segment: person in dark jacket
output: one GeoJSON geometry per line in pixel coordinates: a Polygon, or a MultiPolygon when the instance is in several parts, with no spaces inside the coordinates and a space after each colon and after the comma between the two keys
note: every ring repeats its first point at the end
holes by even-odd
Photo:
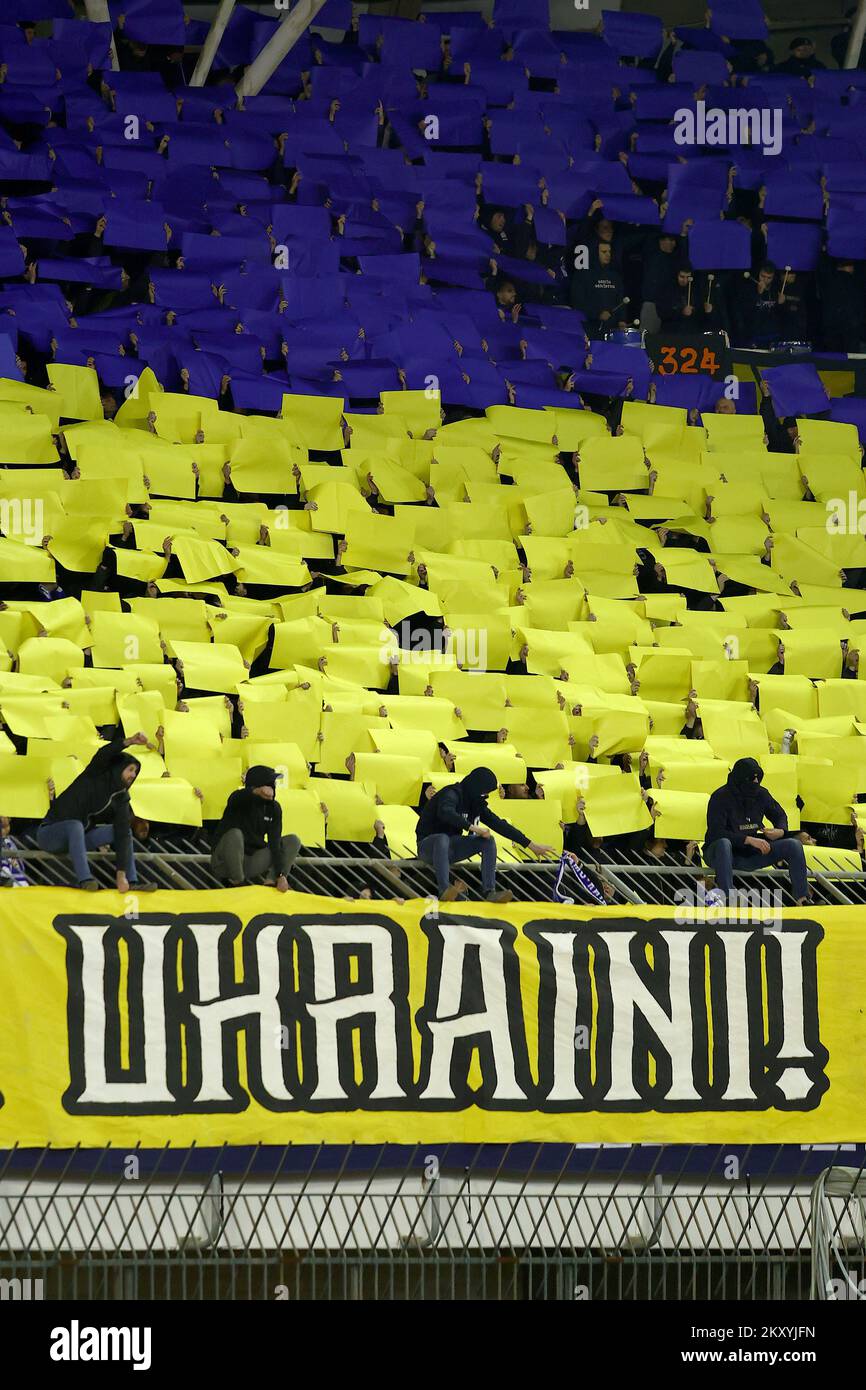
{"type": "Polygon", "coordinates": [[[696,274],[693,297],[699,309],[695,326],[701,332],[730,332],[731,326],[727,302],[727,289],[723,274],[703,271],[696,274]]]}
{"type": "Polygon", "coordinates": [[[703,334],[728,330],[729,326],[723,291],[718,282],[719,277],[713,272],[701,272],[695,275],[687,268],[680,268],[669,292],[657,300],[656,307],[662,329],[671,332],[689,332],[703,334]]]}
{"type": "Polygon", "coordinates": [[[804,341],[810,338],[810,306],[808,281],[798,276],[796,272],[786,270],[777,296],[778,322],[780,336],[788,341],[804,341]]]}
{"type": "Polygon", "coordinates": [[[510,902],[513,895],[506,891],[497,893],[495,888],[496,846],[491,830],[528,849],[537,856],[547,857],[555,853],[553,847],[533,842],[521,831],[496,815],[487,805],[487,797],[497,788],[497,778],[491,769],[479,766],[459,782],[445,787],[431,797],[421,810],[417,827],[418,857],[435,868],[439,898],[452,901],[460,896],[467,885],[459,881],[449,888],[450,865],[480,853],[482,862],[482,889],[489,902],[510,902]]]}
{"type": "Polygon", "coordinates": [[[571,282],[571,306],[585,313],[589,334],[596,334],[606,328],[623,328],[627,327],[625,288],[623,278],[615,266],[610,246],[604,242],[599,244],[595,264],[584,270],[575,270],[571,282]]]}
{"type": "Polygon", "coordinates": [[[652,332],[658,331],[660,325],[657,306],[659,302],[666,302],[674,296],[677,283],[677,275],[683,264],[683,254],[678,245],[678,239],[673,233],[662,230],[648,239],[643,260],[641,326],[652,332]]]}
{"type": "Polygon", "coordinates": [[[777,73],[784,73],[799,77],[808,78],[817,71],[825,70],[826,66],[816,55],[814,43],[807,36],[798,36],[791,40],[789,47],[789,57],[785,60],[776,64],[773,71],[777,73]]]}
{"type": "Polygon", "coordinates": [[[777,337],[779,332],[776,267],[767,261],[758,271],[757,276],[747,276],[735,292],[734,323],[738,345],[747,346],[752,343],[765,344],[777,337]]]}
{"type": "Polygon", "coordinates": [[[678,330],[683,331],[695,327],[695,320],[700,312],[700,307],[696,302],[696,287],[693,282],[692,272],[686,267],[680,267],[675,279],[667,291],[656,298],[656,306],[662,329],[669,332],[678,330]]]}
{"type": "Polygon", "coordinates": [[[728,900],[733,888],[732,870],[749,871],[771,864],[787,863],[793,893],[799,906],[809,901],[804,851],[800,841],[789,836],[787,818],[783,809],[761,785],[763,770],[755,759],[746,757],[736,761],[730,771],[726,785],[716,790],[709,799],[707,831],[703,849],[705,861],[714,870],[717,886],[728,900]],[[770,820],[772,828],[765,828],[764,820],[770,820]]]}
{"type": "MultiPolygon", "coordinates": [[[[852,26],[851,22],[857,12],[857,6],[851,6],[845,11],[844,18],[846,22],[840,32],[833,36],[830,46],[832,55],[839,69],[845,68],[845,60],[850,39],[852,26]]],[[[862,47],[860,52],[857,64],[858,69],[863,70],[866,66],[866,47],[862,47]]]]}
{"type": "Polygon", "coordinates": [[[233,887],[265,876],[264,882],[284,893],[288,888],[288,875],[302,846],[297,835],[282,835],[282,809],[276,798],[277,772],[270,767],[255,765],[247,770],[244,788],[230,794],[215,834],[211,862],[212,871],[217,878],[233,887]]]}
{"type": "Polygon", "coordinates": [[[864,334],[864,298],[862,278],[853,260],[841,258],[835,261],[827,261],[821,268],[819,275],[821,310],[821,331],[824,347],[828,352],[857,353],[864,334]]]}
{"type": "Polygon", "coordinates": [[[776,415],[768,383],[761,377],[760,384],[761,398],[760,413],[764,423],[768,450],[775,452],[795,453],[794,443],[797,433],[796,417],[781,417],[776,415]]]}
{"type": "Polygon", "coordinates": [[[736,75],[744,75],[770,71],[774,64],[774,56],[772,51],[762,39],[738,39],[731,43],[728,58],[736,75]]]}
{"type": "Polygon", "coordinates": [[[140,732],[125,740],[121,729],[96,752],[85,769],[54,801],[37,831],[37,842],[40,848],[49,852],[69,854],[74,866],[78,887],[95,892],[99,886],[90,869],[87,851],[108,844],[114,844],[116,867],[116,884],[118,892],[152,891],[157,885],[138,881],[132,839],[129,789],[140,771],[139,760],[125,751],[129,746],[150,745],[147,736],[140,732]],[[111,816],[111,823],[97,824],[98,817],[111,816]]]}

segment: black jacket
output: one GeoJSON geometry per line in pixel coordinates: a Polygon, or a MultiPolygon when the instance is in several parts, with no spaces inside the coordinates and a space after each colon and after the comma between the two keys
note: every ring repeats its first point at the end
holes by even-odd
{"type": "Polygon", "coordinates": [[[830,269],[824,271],[820,277],[821,317],[823,344],[826,349],[844,352],[856,352],[864,331],[864,300],[862,283],[859,275],[830,269]]]}
{"type": "Polygon", "coordinates": [[[221,819],[214,833],[214,844],[231,829],[239,829],[243,832],[245,854],[251,854],[267,845],[271,854],[271,865],[275,874],[282,873],[279,854],[282,834],[282,811],[278,800],[268,800],[245,788],[232,793],[229,797],[221,819]]]}
{"type": "Polygon", "coordinates": [[[815,56],[802,60],[792,55],[785,60],[776,64],[771,71],[775,73],[781,73],[804,78],[808,78],[818,71],[826,70],[826,65],[815,56]]]}
{"type": "Polygon", "coordinates": [[[734,325],[739,341],[746,344],[756,338],[767,339],[777,336],[779,332],[778,287],[774,281],[766,290],[759,290],[756,279],[749,276],[735,292],[734,325]]]}
{"type": "Polygon", "coordinates": [[[660,301],[666,301],[672,298],[677,287],[677,272],[684,268],[684,255],[677,249],[668,254],[660,250],[657,243],[653,245],[650,241],[643,259],[642,299],[656,304],[660,301]]]}
{"type": "Polygon", "coordinates": [[[682,287],[676,282],[656,298],[656,309],[663,329],[667,331],[678,330],[684,332],[695,328],[699,312],[695,299],[695,288],[682,287]],[[686,315],[683,311],[688,304],[692,304],[692,314],[686,315]]]}
{"type": "Polygon", "coordinates": [[[768,440],[768,451],[794,453],[794,444],[781,418],[776,416],[771,397],[761,397],[760,413],[763,420],[768,440]]]}
{"type": "Polygon", "coordinates": [[[774,827],[788,831],[787,817],[783,809],[760,783],[747,780],[755,770],[764,775],[755,759],[744,758],[737,761],[732,768],[726,785],[716,790],[709,798],[707,831],[704,842],[706,846],[720,839],[729,839],[734,851],[742,855],[754,855],[757,861],[761,858],[760,851],[744,844],[747,836],[759,836],[766,818],[774,827]]]}
{"type": "Polygon", "coordinates": [[[785,291],[783,303],[777,303],[777,312],[780,332],[787,340],[804,340],[810,336],[810,310],[808,290],[798,282],[785,291]]]}
{"type": "Polygon", "coordinates": [[[124,733],[119,729],[110,742],[98,749],[87,766],[71,784],[54,799],[45,818],[45,824],[76,820],[87,826],[110,811],[114,827],[113,841],[117,868],[126,870],[131,839],[129,793],[120,780],[121,771],[128,763],[140,767],[137,759],[124,751],[124,733]]]}
{"type": "Polygon", "coordinates": [[[532,842],[524,833],[498,816],[490,809],[484,796],[475,790],[475,774],[471,773],[460,782],[445,787],[426,802],[419,816],[417,827],[417,839],[419,844],[429,836],[443,833],[453,836],[460,836],[474,821],[479,821],[504,837],[526,847],[532,842]]]}
{"type": "Polygon", "coordinates": [[[592,323],[601,322],[600,315],[605,310],[615,315],[610,322],[614,328],[618,319],[627,317],[627,308],[624,304],[625,288],[623,278],[613,265],[605,267],[597,265],[585,270],[575,271],[571,281],[570,298],[572,307],[581,310],[592,323]]]}

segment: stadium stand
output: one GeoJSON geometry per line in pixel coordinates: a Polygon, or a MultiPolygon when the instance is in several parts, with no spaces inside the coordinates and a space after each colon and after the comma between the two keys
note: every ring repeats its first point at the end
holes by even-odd
{"type": "MultiPolygon", "coordinates": [[[[658,1358],[661,1301],[726,1300],[866,1297],[863,948],[858,907],[866,904],[866,231],[866,56],[847,51],[866,16],[848,11],[822,62],[808,33],[769,24],[760,0],[694,1],[691,23],[568,0],[301,0],[190,6],[181,0],[1,0],[0,32],[0,888],[54,890],[1,900],[6,1021],[0,1032],[0,1298],[94,1299],[596,1299],[653,1299],[651,1330],[613,1345],[658,1358]],[[466,828],[482,853],[467,864],[442,836],[466,828]],[[130,894],[125,903],[58,891],[75,885],[130,894]],[[451,903],[516,900],[513,913],[451,903]],[[731,881],[747,912],[718,894],[731,881]]],[[[224,1357],[231,1337],[198,1337],[189,1318],[176,1345],[224,1357]]]]}
{"type": "MultiPolygon", "coordinates": [[[[866,402],[853,393],[864,324],[858,147],[862,71],[827,72],[803,47],[768,71],[765,19],[752,0],[713,6],[707,27],[664,32],[654,16],[605,11],[600,32],[551,31],[544,8],[497,0],[492,27],[478,13],[435,11],[412,23],[328,2],[259,95],[237,96],[236,80],[280,22],[239,6],[231,15],[206,86],[186,86],[185,55],[208,29],[173,3],[111,3],[115,27],[71,17],[65,1],[9,2],[2,17],[0,339],[2,630],[0,812],[14,819],[8,843],[34,882],[66,882],[68,865],[37,851],[35,829],[106,737],[147,734],[131,796],[137,846],[160,884],[210,885],[209,844],[228,798],[255,764],[275,767],[284,827],[303,841],[296,884],[386,897],[436,892],[416,854],[415,819],[431,793],[485,765],[497,775],[496,809],[529,841],[571,851],[610,901],[665,901],[699,874],[708,800],[740,754],[752,755],[805,850],[818,901],[861,901],[866,731],[859,653],[865,616],[862,447],[866,402]],[[739,122],[734,100],[780,120],[779,132],[739,122]],[[703,102],[691,145],[682,142],[681,110],[703,102]]],[[[556,867],[520,873],[520,895],[551,896],[556,867]]],[[[500,865],[511,888],[527,852],[499,842],[500,865]]]]}

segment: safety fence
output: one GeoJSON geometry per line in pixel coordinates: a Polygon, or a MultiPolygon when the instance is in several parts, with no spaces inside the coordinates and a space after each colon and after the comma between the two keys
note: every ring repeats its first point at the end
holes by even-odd
{"type": "MultiPolygon", "coordinates": [[[[390,859],[388,852],[360,842],[339,842],[323,850],[307,850],[295,861],[291,884],[300,891],[328,896],[397,901],[436,896],[436,879],[431,867],[417,859],[390,859]]],[[[657,857],[640,851],[607,850],[588,867],[612,889],[612,903],[675,906],[696,903],[703,869],[666,852],[657,857]]],[[[211,873],[210,853],[199,840],[182,836],[169,840],[153,834],[146,848],[135,850],[141,873],[164,890],[218,890],[223,886],[211,873]]],[[[843,855],[828,849],[823,854],[822,867],[809,870],[810,891],[815,905],[866,904],[866,873],[851,870],[843,855]]],[[[497,871],[502,886],[511,890],[518,901],[549,901],[553,896],[557,861],[501,861],[497,871]]],[[[70,883],[69,861],[36,848],[32,835],[23,834],[18,855],[33,886],[59,887],[70,883]]],[[[795,903],[786,871],[766,869],[757,874],[734,874],[734,885],[747,905],[755,895],[760,900],[788,907],[795,903]]],[[[109,853],[92,855],[91,865],[100,887],[114,887],[114,861],[109,853]]],[[[459,868],[470,900],[484,900],[478,864],[470,861],[459,868]]]]}
{"type": "Polygon", "coordinates": [[[503,1145],[493,1154],[488,1146],[418,1146],[271,1150],[195,1150],[8,1153],[0,1167],[0,1299],[151,1300],[736,1300],[856,1299],[866,1297],[865,1156],[861,1145],[817,1153],[807,1146],[709,1147],[503,1145]]]}

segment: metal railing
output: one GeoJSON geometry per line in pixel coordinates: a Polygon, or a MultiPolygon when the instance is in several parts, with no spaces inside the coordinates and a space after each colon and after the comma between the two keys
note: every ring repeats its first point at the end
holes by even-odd
{"type": "MultiPolygon", "coordinates": [[[[365,895],[378,899],[428,898],[436,895],[434,871],[421,860],[391,858],[387,850],[365,842],[330,842],[326,849],[307,849],[299,857],[292,871],[292,887],[319,895],[356,898],[365,895]]],[[[694,899],[697,881],[705,871],[667,852],[658,858],[639,852],[613,851],[605,847],[593,869],[614,889],[613,905],[677,906],[694,899]]],[[[166,889],[217,889],[221,886],[210,871],[210,849],[192,835],[167,838],[155,833],[144,845],[136,844],[136,858],[143,875],[166,889]]],[[[829,868],[808,871],[815,905],[866,905],[866,874],[849,870],[841,858],[834,866],[832,850],[824,851],[829,868]]],[[[557,862],[502,859],[496,870],[502,886],[511,889],[519,901],[551,901],[557,862]]],[[[71,873],[68,859],[38,849],[31,834],[21,835],[16,855],[24,864],[29,878],[37,886],[69,886],[71,873]]],[[[756,888],[779,893],[778,905],[794,905],[786,872],[766,869],[757,874],[734,874],[735,887],[745,893],[756,888]]],[[[92,853],[90,859],[96,879],[105,887],[114,887],[114,861],[111,853],[92,853]]],[[[478,863],[472,861],[460,864],[460,877],[467,883],[469,899],[483,900],[478,863]]]]}
{"type": "Polygon", "coordinates": [[[775,1300],[866,1297],[866,1248],[862,1198],[866,1153],[820,1152],[789,1146],[755,1148],[543,1145],[296,1148],[281,1150],[193,1150],[8,1153],[0,1168],[0,1298],[189,1300],[468,1299],[503,1300],[775,1300]]]}

